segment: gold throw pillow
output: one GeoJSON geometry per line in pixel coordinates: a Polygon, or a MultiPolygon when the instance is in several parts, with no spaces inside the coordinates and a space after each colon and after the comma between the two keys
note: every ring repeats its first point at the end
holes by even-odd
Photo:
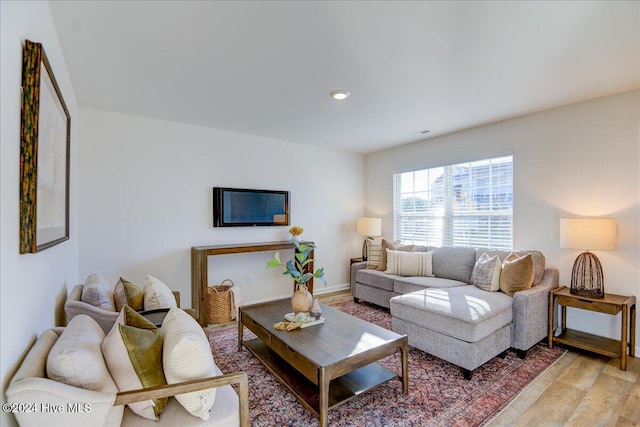
{"type": "Polygon", "coordinates": [[[500,276],[500,290],[512,297],[516,292],[528,289],[532,287],[535,272],[533,260],[531,253],[520,257],[514,253],[512,253],[502,261],[502,270],[500,276]]]}

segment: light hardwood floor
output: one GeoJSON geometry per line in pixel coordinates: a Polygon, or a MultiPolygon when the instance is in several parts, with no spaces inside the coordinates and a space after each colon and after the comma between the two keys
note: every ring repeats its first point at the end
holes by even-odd
{"type": "MultiPolygon", "coordinates": [[[[640,425],[640,358],[628,358],[627,371],[619,370],[619,359],[608,359],[601,356],[579,353],[570,350],[526,388],[487,425],[492,427],[511,426],[578,426],[582,427],[611,426],[633,426],[640,425]]],[[[328,303],[351,300],[350,291],[342,291],[318,296],[321,302],[328,303]]]]}

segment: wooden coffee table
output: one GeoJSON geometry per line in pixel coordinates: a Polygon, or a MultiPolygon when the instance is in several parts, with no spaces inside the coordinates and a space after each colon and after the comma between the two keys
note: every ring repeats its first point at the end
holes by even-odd
{"type": "Polygon", "coordinates": [[[277,301],[240,307],[238,321],[238,351],[242,351],[243,345],[256,356],[273,375],[315,416],[319,418],[321,427],[327,426],[328,410],[394,378],[402,380],[403,394],[408,394],[408,343],[406,335],[400,335],[344,313],[321,303],[322,313],[326,323],[288,332],[276,330],[272,325],[283,320],[286,313],[291,311],[290,298],[277,301]],[[401,377],[377,363],[377,361],[399,351],[401,355],[401,377]],[[244,341],[243,336],[245,326],[259,338],[244,341]]]}

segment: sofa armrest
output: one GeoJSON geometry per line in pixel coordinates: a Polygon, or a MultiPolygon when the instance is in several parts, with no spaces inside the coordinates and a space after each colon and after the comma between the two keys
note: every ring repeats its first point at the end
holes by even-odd
{"type": "Polygon", "coordinates": [[[120,392],[117,394],[114,405],[123,405],[146,400],[168,397],[191,392],[234,384],[238,384],[240,427],[249,427],[248,385],[248,378],[245,372],[235,372],[218,376],[178,383],[169,385],[159,386],[144,389],[120,392]]]}
{"type": "MultiPolygon", "coordinates": [[[[559,283],[559,272],[557,268],[546,268],[543,276],[539,284],[525,291],[516,292],[513,297],[513,325],[511,345],[516,349],[526,351],[538,342],[548,336],[548,317],[549,291],[558,287],[559,283]]],[[[556,316],[554,312],[554,325],[556,316]]]]}
{"type": "Polygon", "coordinates": [[[69,321],[74,317],[81,314],[88,315],[96,321],[106,334],[110,331],[119,314],[118,312],[111,312],[81,301],[68,300],[63,307],[67,317],[67,321],[69,321]]]}
{"type": "Polygon", "coordinates": [[[360,261],[362,262],[358,262],[351,264],[350,271],[350,283],[352,294],[355,286],[357,273],[360,270],[366,268],[367,264],[367,261],[360,261]]]}
{"type": "Polygon", "coordinates": [[[87,390],[69,385],[46,378],[46,363],[49,352],[63,331],[63,328],[55,328],[43,332],[30,349],[10,382],[6,392],[7,402],[19,405],[20,411],[14,411],[14,415],[20,426],[29,427],[53,426],[58,427],[80,427],[92,425],[105,425],[104,420],[115,420],[122,418],[123,408],[114,408],[113,404],[116,398],[116,393],[87,390]],[[86,408],[91,410],[82,411],[86,408]]]}

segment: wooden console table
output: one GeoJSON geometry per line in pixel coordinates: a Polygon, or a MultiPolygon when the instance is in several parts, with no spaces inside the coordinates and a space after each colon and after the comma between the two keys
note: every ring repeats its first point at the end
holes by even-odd
{"type": "MultiPolygon", "coordinates": [[[[274,251],[286,249],[295,249],[295,245],[289,241],[280,241],[276,242],[252,243],[223,245],[201,246],[195,246],[191,248],[191,260],[192,306],[196,313],[196,317],[202,326],[208,326],[208,321],[207,317],[208,309],[208,296],[207,292],[208,284],[208,257],[217,255],[266,251],[274,251]]],[[[313,278],[307,282],[308,291],[313,295],[313,278]]],[[[306,265],[305,271],[309,271],[313,272],[314,265],[313,261],[306,265]]],[[[313,248],[308,258],[313,259],[314,253],[313,248]]],[[[314,242],[301,242],[312,246],[314,242]]]]}
{"type": "Polygon", "coordinates": [[[627,353],[634,358],[635,350],[636,296],[627,296],[605,293],[604,298],[592,298],[571,294],[569,288],[564,286],[549,292],[549,319],[548,342],[549,349],[556,343],[564,344],[610,357],[620,358],[620,370],[627,370],[627,353]],[[613,315],[622,312],[620,341],[566,328],[566,319],[567,307],[576,308],[613,315]],[[553,322],[554,299],[561,307],[561,334],[554,337],[553,322]]]}

